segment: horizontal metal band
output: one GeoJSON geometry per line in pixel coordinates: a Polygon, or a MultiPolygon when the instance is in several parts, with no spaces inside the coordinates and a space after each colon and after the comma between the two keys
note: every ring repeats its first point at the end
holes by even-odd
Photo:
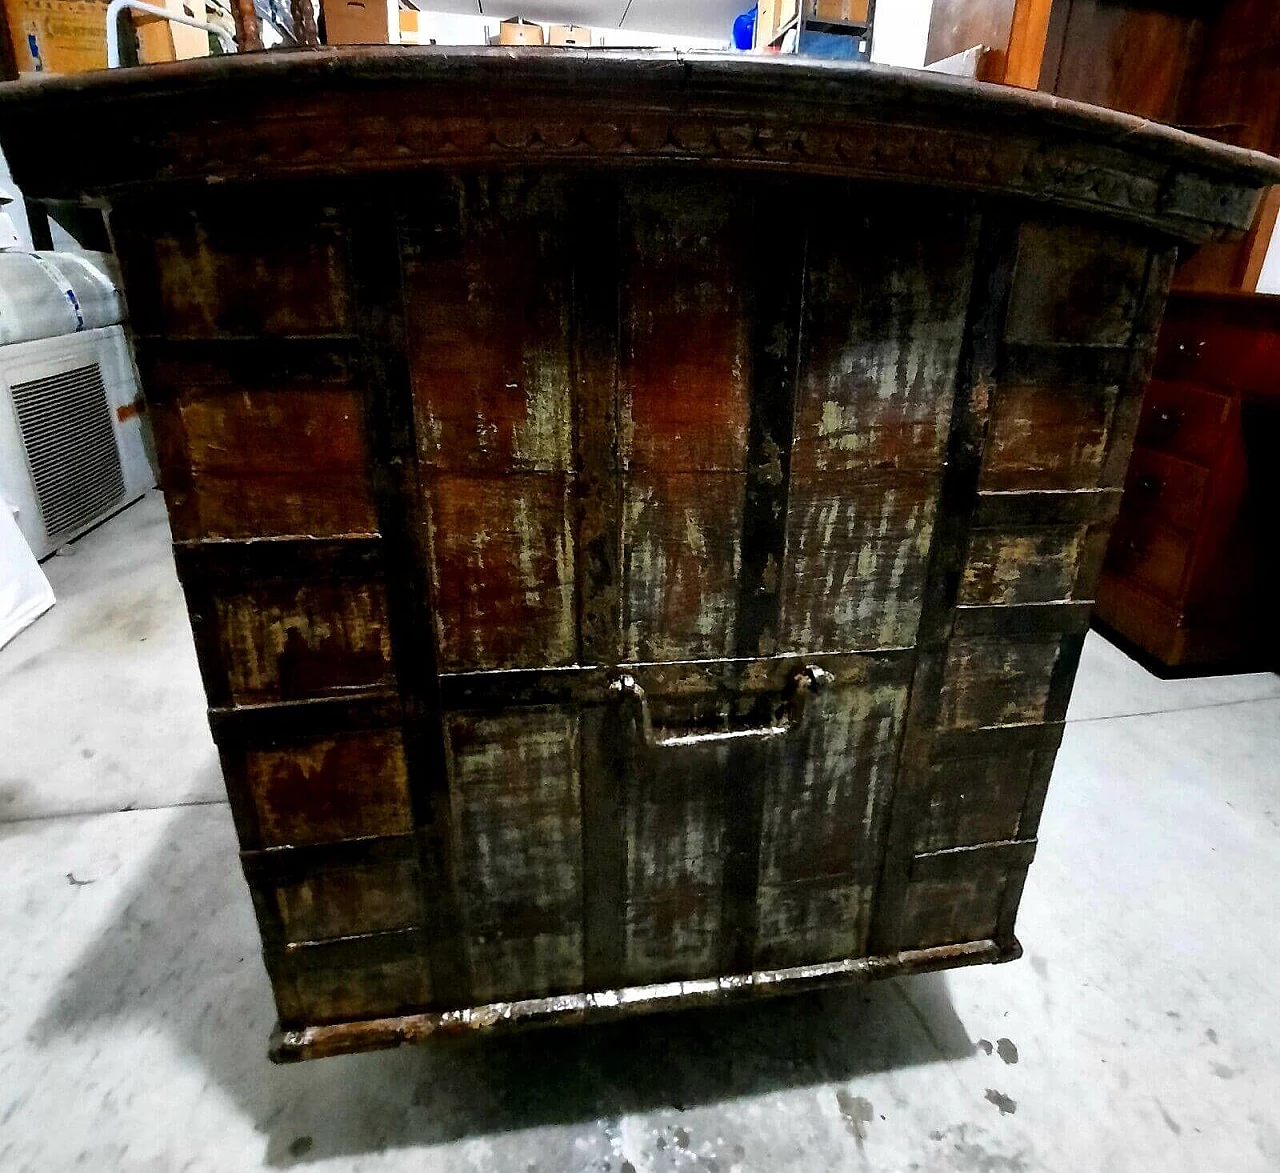
{"type": "Polygon", "coordinates": [[[975,529],[994,529],[1061,524],[1098,524],[1112,522],[1118,514],[1122,490],[1115,488],[1094,489],[979,492],[973,523],[975,529]]]}
{"type": "Polygon", "coordinates": [[[1098,346],[1071,344],[1056,345],[1023,343],[1007,343],[1002,347],[998,369],[998,382],[1050,383],[1056,386],[1111,386],[1125,383],[1139,371],[1146,357],[1145,352],[1128,347],[1098,346]]]}
{"type": "Polygon", "coordinates": [[[914,648],[895,648],[860,652],[824,653],[790,653],[767,657],[665,662],[646,662],[555,668],[498,670],[441,674],[440,679],[441,703],[445,710],[516,705],[601,703],[609,698],[608,686],[622,674],[633,676],[649,697],[727,692],[739,695],[781,692],[797,672],[816,664],[835,676],[834,686],[907,682],[915,656],[914,648]]]}
{"type": "Polygon", "coordinates": [[[243,539],[212,539],[175,542],[173,548],[179,577],[184,583],[198,581],[215,587],[281,579],[330,580],[337,578],[371,579],[383,574],[383,542],[379,535],[355,534],[323,538],[285,537],[243,539]]]}
{"type": "Polygon", "coordinates": [[[325,940],[284,943],[264,941],[264,948],[272,954],[274,961],[295,972],[304,971],[353,969],[424,955],[426,946],[426,935],[417,927],[403,928],[325,940]]]}
{"type": "Polygon", "coordinates": [[[138,359],[148,400],[159,402],[202,387],[226,387],[259,390],[288,390],[303,385],[327,384],[348,385],[356,382],[361,343],[351,335],[299,336],[247,336],[204,338],[185,338],[142,334],[135,337],[138,359]]]}
{"type": "Polygon", "coordinates": [[[382,688],[344,695],[303,700],[209,709],[209,718],[215,739],[222,747],[250,743],[260,744],[346,731],[392,727],[401,724],[402,714],[399,696],[394,690],[382,688]]]}
{"type": "Polygon", "coordinates": [[[975,871],[1002,870],[1029,866],[1034,857],[1037,839],[1021,839],[1000,841],[918,854],[912,860],[910,876],[911,881],[956,879],[972,875],[975,871]]]}
{"type": "Polygon", "coordinates": [[[1010,605],[960,605],[955,609],[953,631],[956,635],[998,635],[1003,636],[1064,634],[1084,632],[1088,627],[1094,603],[1090,602],[1054,602],[1010,605]]]}
{"type": "Polygon", "coordinates": [[[1003,943],[988,939],[877,956],[688,981],[679,981],[480,1005],[468,1008],[275,1031],[269,1053],[274,1062],[289,1062],[373,1049],[420,1043],[433,1038],[565,1024],[576,1025],[613,1020],[638,1014],[754,1001],[764,998],[933,970],[1014,960],[1021,955],[1021,947],[1013,937],[1003,943]]]}
{"type": "Polygon", "coordinates": [[[932,760],[939,761],[970,757],[993,757],[1028,752],[1054,753],[1060,743],[1065,727],[1062,722],[1045,723],[983,728],[968,730],[939,731],[934,738],[932,760]]]}
{"type": "Polygon", "coordinates": [[[246,877],[251,883],[282,883],[301,878],[314,872],[362,866],[415,858],[419,850],[418,836],[413,835],[373,836],[314,844],[288,845],[241,851],[240,858],[246,877]]]}

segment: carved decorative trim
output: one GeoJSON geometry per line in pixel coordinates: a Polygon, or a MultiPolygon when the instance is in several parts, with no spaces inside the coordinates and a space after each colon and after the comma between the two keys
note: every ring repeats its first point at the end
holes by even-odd
{"type": "Polygon", "coordinates": [[[464,169],[562,164],[648,165],[663,161],[927,184],[1023,197],[1112,215],[1189,239],[1209,240],[1237,234],[1249,225],[1261,185],[1280,180],[1280,162],[1129,117],[1031,93],[869,68],[653,54],[523,54],[506,51],[414,49],[255,55],[252,59],[185,64],[162,74],[83,75],[0,89],[0,135],[17,181],[38,197],[101,196],[171,182],[235,182],[280,177],[328,177],[440,167],[464,169]],[[48,126],[54,118],[66,122],[60,151],[46,151],[48,126]]]}

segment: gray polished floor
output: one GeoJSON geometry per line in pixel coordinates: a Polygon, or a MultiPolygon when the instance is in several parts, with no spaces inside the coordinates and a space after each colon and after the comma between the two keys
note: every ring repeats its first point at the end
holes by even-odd
{"type": "Polygon", "coordinates": [[[190,1171],[299,1167],[512,1173],[774,1173],[836,1170],[1109,1173],[1280,1169],[1280,974],[1274,956],[1280,871],[1280,679],[1265,675],[1159,682],[1095,635],[1089,639],[1019,924],[1027,957],[1011,965],[924,976],[737,1011],[693,1013],[596,1029],[359,1056],[276,1069],[264,1059],[273,1013],[202,708],[199,682],[156,493],[46,564],[60,604],[0,653],[0,1067],[0,1170],[190,1171]]]}

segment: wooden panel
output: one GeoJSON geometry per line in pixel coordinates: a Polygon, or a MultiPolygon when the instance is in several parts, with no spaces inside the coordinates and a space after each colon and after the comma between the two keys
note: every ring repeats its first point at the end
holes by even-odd
{"type": "Polygon", "coordinates": [[[409,927],[421,922],[418,867],[416,859],[406,859],[333,869],[318,869],[298,878],[284,881],[275,886],[274,895],[287,941],[308,941],[409,927]]]}
{"type": "Polygon", "coordinates": [[[1082,224],[1066,226],[1032,221],[1022,227],[1005,335],[1009,342],[1037,344],[1081,344],[1123,346],[1130,342],[1135,316],[1146,278],[1148,253],[1143,245],[1117,238],[1116,234],[1082,224]]]}
{"type": "Polygon", "coordinates": [[[1035,723],[1044,721],[1052,675],[1059,656],[1059,642],[1056,637],[1051,640],[953,639],[949,647],[940,696],[939,725],[944,728],[970,728],[1035,723]]]}
{"type": "Polygon", "coordinates": [[[428,472],[425,487],[432,537],[432,577],[440,666],[445,670],[508,668],[573,662],[576,650],[571,492],[572,450],[567,271],[559,228],[564,216],[563,184],[552,176],[482,176],[427,190],[406,234],[404,272],[408,344],[419,460],[428,472]]]}
{"type": "Polygon", "coordinates": [[[776,760],[761,765],[765,771],[760,851],[756,966],[762,968],[859,955],[865,949],[873,876],[880,853],[885,801],[895,769],[908,692],[905,685],[838,687],[809,703],[816,707],[801,732],[789,735],[776,760]]]}
{"type": "Polygon", "coordinates": [[[1073,386],[1069,381],[1045,380],[1041,383],[1026,381],[1002,382],[993,396],[990,430],[986,445],[979,488],[989,491],[1092,488],[1100,486],[1119,390],[1116,385],[1073,386]]]}
{"type": "Polygon", "coordinates": [[[719,183],[664,184],[636,178],[624,184],[622,207],[622,330],[619,384],[622,405],[619,442],[627,469],[623,518],[624,652],[627,659],[680,658],[730,655],[735,625],[749,420],[749,330],[744,304],[747,283],[740,243],[750,222],[732,192],[719,183]]]}
{"type": "Polygon", "coordinates": [[[346,386],[299,383],[275,389],[195,386],[150,404],[174,537],[179,540],[201,538],[374,533],[377,529],[367,475],[368,462],[357,392],[346,386]]]}
{"type": "Polygon", "coordinates": [[[233,701],[240,704],[295,700],[339,694],[352,689],[390,684],[394,678],[385,589],[380,582],[340,581],[321,582],[268,582],[217,595],[214,602],[219,644],[233,701]]]}
{"type": "Polygon", "coordinates": [[[923,583],[932,535],[939,478],[934,473],[851,479],[835,476],[799,477],[790,488],[787,559],[781,643],[786,650],[818,652],[908,646],[914,642],[919,621],[923,583]]]}
{"type": "Polygon", "coordinates": [[[1153,379],[1147,387],[1136,442],[1144,447],[1208,466],[1214,462],[1225,439],[1224,429],[1230,415],[1231,401],[1228,397],[1191,386],[1153,379]]]}
{"type": "Polygon", "coordinates": [[[583,977],[581,804],[578,774],[578,724],[572,712],[555,709],[528,709],[503,715],[454,714],[446,719],[456,853],[465,906],[473,997],[480,1001],[532,997],[581,987],[583,977]]]}
{"type": "Polygon", "coordinates": [[[742,474],[636,472],[629,478],[623,516],[625,589],[623,604],[623,636],[626,659],[649,660],[721,657],[732,655],[736,608],[745,478],[742,474]]]}
{"type": "Polygon", "coordinates": [[[852,253],[838,236],[816,234],[810,245],[791,463],[788,524],[779,648],[821,651],[908,645],[915,639],[925,565],[929,550],[968,291],[971,222],[961,210],[942,216],[926,214],[905,194],[888,205],[862,203],[863,210],[846,231],[860,243],[852,253]]]}
{"type": "Polygon", "coordinates": [[[350,838],[407,834],[414,830],[400,733],[391,730],[336,734],[314,740],[246,750],[246,775],[256,808],[264,845],[309,844],[350,838]]]}
{"type": "Polygon", "coordinates": [[[431,1003],[431,987],[425,961],[416,956],[376,961],[357,962],[341,967],[319,967],[302,971],[295,977],[296,1001],[293,1005],[286,992],[281,1018],[286,1026],[291,1020],[312,1023],[336,1022],[406,1013],[421,1009],[431,1003]]]}
{"type": "Polygon", "coordinates": [[[1009,752],[1002,755],[958,758],[935,763],[932,768],[926,810],[916,835],[915,846],[918,851],[929,851],[1010,839],[1017,837],[1031,779],[1034,756],[1032,752],[1009,752]]]}
{"type": "Polygon", "coordinates": [[[1086,549],[1088,526],[1038,526],[1016,531],[977,530],[971,536],[958,598],[962,604],[1006,605],[1075,599],[1075,585],[1086,549]]]}
{"type": "Polygon", "coordinates": [[[626,852],[625,970],[629,984],[705,976],[717,971],[723,893],[725,792],[739,775],[728,770],[733,751],[729,744],[714,744],[652,753],[631,781],[624,817],[626,852]]]}
{"type": "Polygon", "coordinates": [[[998,872],[979,872],[959,879],[916,881],[908,886],[904,934],[910,948],[995,937],[1001,902],[1004,894],[1005,877],[998,872]]]}
{"type": "Polygon", "coordinates": [[[209,204],[197,212],[155,207],[140,209],[137,218],[112,223],[135,244],[129,250],[130,307],[133,325],[140,334],[200,338],[249,335],[304,335],[345,333],[351,328],[345,234],[333,212],[291,205],[289,217],[249,214],[231,204],[209,204]]]}
{"type": "Polygon", "coordinates": [[[446,671],[567,664],[575,660],[574,580],[569,477],[528,473],[503,477],[469,477],[441,474],[428,481],[427,497],[431,520],[435,615],[440,667],[446,671]]]}

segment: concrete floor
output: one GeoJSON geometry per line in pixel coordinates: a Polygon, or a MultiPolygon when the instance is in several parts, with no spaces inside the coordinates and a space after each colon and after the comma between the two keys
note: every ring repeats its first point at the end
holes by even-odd
{"type": "Polygon", "coordinates": [[[1027,956],[1015,964],[916,977],[741,1010],[679,1015],[596,1029],[365,1055],[276,1069],[264,1057],[273,1011],[203,713],[199,682],[156,493],[45,565],[61,602],[0,656],[0,1170],[190,1171],[284,1167],[512,1173],[774,1173],[828,1170],[1113,1173],[1129,1170],[1257,1172],[1280,1169],[1280,979],[1273,951],[1280,872],[1280,678],[1264,675],[1161,683],[1097,637],[1090,636],[1018,926],[1027,956]]]}

